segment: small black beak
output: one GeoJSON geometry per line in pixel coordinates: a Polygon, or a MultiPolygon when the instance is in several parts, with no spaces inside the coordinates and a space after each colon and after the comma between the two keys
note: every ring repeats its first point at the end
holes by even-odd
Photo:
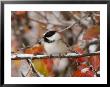
{"type": "Polygon", "coordinates": [[[41,44],[41,40],[38,40],[38,44],[41,44]]]}
{"type": "Polygon", "coordinates": [[[41,44],[40,40],[39,42],[38,40],[38,44],[41,44]]]}
{"type": "Polygon", "coordinates": [[[38,40],[38,44],[42,44],[43,38],[42,38],[38,40]]]}

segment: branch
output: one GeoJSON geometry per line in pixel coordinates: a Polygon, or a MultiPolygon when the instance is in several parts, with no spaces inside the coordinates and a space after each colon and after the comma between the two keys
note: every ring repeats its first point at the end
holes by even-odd
{"type": "MultiPolygon", "coordinates": [[[[32,68],[32,70],[36,75],[38,77],[42,77],[44,76],[40,74],[37,70],[38,69],[35,69],[34,65],[31,60],[32,59],[28,59],[28,63],[30,64],[30,68],[32,68]]],[[[29,70],[27,74],[28,74],[30,70],[29,70]]]]}
{"type": "Polygon", "coordinates": [[[66,54],[68,55],[60,56],[55,56],[41,55],[27,54],[12,54],[11,58],[12,60],[21,59],[38,59],[51,58],[77,58],[84,57],[89,58],[86,56],[91,56],[100,55],[100,51],[96,51],[98,52],[88,53],[82,54],[70,53],[66,54]]]}
{"type": "Polygon", "coordinates": [[[56,24],[48,22],[44,22],[36,19],[30,18],[29,17],[30,20],[38,23],[45,24],[50,24],[61,27],[65,27],[65,25],[61,24],[56,24]]]}
{"type": "Polygon", "coordinates": [[[73,22],[72,24],[64,29],[59,31],[59,32],[63,32],[63,31],[67,30],[76,24],[77,24],[77,22],[73,22]]]}

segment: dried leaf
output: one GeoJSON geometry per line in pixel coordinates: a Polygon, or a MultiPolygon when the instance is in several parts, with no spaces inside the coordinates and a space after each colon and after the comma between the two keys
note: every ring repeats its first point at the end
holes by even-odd
{"type": "Polygon", "coordinates": [[[53,63],[52,59],[43,59],[44,64],[46,64],[46,66],[49,72],[53,71],[52,70],[53,63]]]}
{"type": "Polygon", "coordinates": [[[44,49],[42,45],[37,44],[33,46],[33,47],[25,49],[24,52],[24,53],[31,54],[39,54],[43,53],[44,49]]]}
{"type": "Polygon", "coordinates": [[[18,18],[18,19],[22,20],[26,15],[27,12],[25,11],[16,11],[15,13],[18,18]]]}
{"type": "Polygon", "coordinates": [[[89,59],[90,63],[96,71],[100,68],[100,56],[98,55],[96,56],[91,56],[89,59]]]}
{"type": "Polygon", "coordinates": [[[100,32],[100,27],[97,25],[96,25],[92,27],[86,31],[83,37],[84,40],[90,40],[94,38],[97,38],[99,36],[100,32]]]}
{"type": "MultiPolygon", "coordinates": [[[[78,59],[77,57],[76,62],[82,63],[83,62],[87,62],[89,60],[87,58],[83,57],[79,58],[78,59]]],[[[77,46],[77,47],[74,48],[74,50],[80,54],[84,54],[85,52],[83,49],[77,46]]]]}
{"type": "Polygon", "coordinates": [[[32,61],[34,62],[33,63],[35,67],[35,69],[45,76],[52,76],[53,72],[52,74],[52,65],[51,60],[50,62],[47,58],[47,60],[43,59],[36,59],[32,61]]]}
{"type": "Polygon", "coordinates": [[[26,14],[26,11],[17,11],[14,13],[18,16],[26,14]]]}
{"type": "Polygon", "coordinates": [[[98,25],[100,22],[100,16],[95,16],[95,20],[98,25]]]}
{"type": "Polygon", "coordinates": [[[81,72],[81,70],[77,70],[73,72],[72,76],[77,77],[94,77],[94,72],[90,70],[85,72],[81,72]]]}

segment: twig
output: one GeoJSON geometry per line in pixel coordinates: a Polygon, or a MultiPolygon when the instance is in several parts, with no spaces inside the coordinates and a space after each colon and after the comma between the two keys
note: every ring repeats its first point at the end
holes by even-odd
{"type": "Polygon", "coordinates": [[[62,32],[70,28],[76,24],[77,24],[77,22],[73,22],[72,24],[64,29],[63,29],[58,32],[62,32]]]}
{"type": "Polygon", "coordinates": [[[100,55],[100,51],[96,51],[98,52],[88,53],[82,54],[70,53],[66,54],[68,55],[60,56],[55,56],[41,55],[27,54],[12,54],[11,60],[12,58],[12,60],[21,59],[38,59],[51,58],[77,58],[84,57],[89,58],[86,56],[91,56],[100,55]]]}
{"type": "Polygon", "coordinates": [[[38,23],[45,24],[50,24],[61,27],[65,27],[65,25],[61,24],[55,24],[53,23],[40,21],[32,18],[29,18],[30,20],[38,23]]]}
{"type": "Polygon", "coordinates": [[[32,68],[30,63],[29,65],[29,69],[25,76],[27,77],[29,74],[32,68]]]}
{"type": "Polygon", "coordinates": [[[65,25],[70,25],[71,22],[73,22],[73,20],[69,21],[62,20],[61,17],[57,17],[56,14],[53,13],[53,15],[57,20],[58,21],[62,24],[65,25]]]}
{"type": "MultiPolygon", "coordinates": [[[[86,18],[84,17],[80,19],[78,16],[78,18],[73,15],[73,16],[76,21],[75,23],[73,20],[72,24],[64,29],[63,29],[58,32],[62,32],[70,28],[76,24],[81,22],[82,25],[87,26],[83,23],[82,23],[81,19],[82,20],[86,18]]],[[[49,24],[55,25],[57,24],[49,23],[51,22],[45,23],[38,20],[33,19],[29,17],[30,20],[40,23],[49,24]]],[[[68,26],[64,23],[58,25],[56,26],[60,26],[65,27],[65,25],[68,26]]],[[[58,19],[55,15],[54,16],[58,19]]]]}
{"type": "Polygon", "coordinates": [[[23,77],[27,77],[22,73],[24,72],[21,72],[21,76],[23,77]]]}
{"type": "MultiPolygon", "coordinates": [[[[44,75],[42,75],[35,69],[34,65],[31,60],[32,59],[29,59],[27,60],[30,65],[30,67],[31,67],[33,72],[35,73],[37,77],[42,77],[44,75]]],[[[27,74],[28,74],[30,70],[29,70],[27,74]]]]}
{"type": "MultiPolygon", "coordinates": [[[[26,75],[24,76],[26,77],[30,71],[32,68],[32,70],[36,75],[37,77],[41,77],[42,76],[37,70],[36,68],[35,70],[34,64],[33,64],[31,59],[33,58],[29,59],[28,58],[26,59],[29,65],[29,69],[26,75]]],[[[26,48],[26,46],[22,44],[24,48],[25,46],[26,48]]],[[[22,76],[24,75],[22,74],[21,72],[22,76]]]]}
{"type": "MultiPolygon", "coordinates": [[[[34,12],[39,15],[48,22],[48,19],[43,15],[39,12],[34,12]]],[[[46,12],[45,13],[46,15],[46,12]]]]}
{"type": "MultiPolygon", "coordinates": [[[[73,15],[73,16],[76,21],[77,22],[73,22],[71,25],[64,29],[58,32],[62,32],[70,28],[75,25],[75,24],[80,23],[84,26],[87,26],[81,21],[86,18],[85,17],[85,16],[81,18],[77,17],[73,15]]],[[[70,13],[71,13],[71,12],[70,11],[70,13]]]]}

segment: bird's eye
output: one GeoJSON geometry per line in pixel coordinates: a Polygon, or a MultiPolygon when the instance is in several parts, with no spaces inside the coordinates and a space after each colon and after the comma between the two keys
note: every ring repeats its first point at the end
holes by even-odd
{"type": "Polygon", "coordinates": [[[45,37],[44,36],[44,41],[49,43],[50,41],[45,37]]]}
{"type": "Polygon", "coordinates": [[[55,34],[56,31],[49,31],[45,33],[44,37],[50,37],[55,34]]]}

